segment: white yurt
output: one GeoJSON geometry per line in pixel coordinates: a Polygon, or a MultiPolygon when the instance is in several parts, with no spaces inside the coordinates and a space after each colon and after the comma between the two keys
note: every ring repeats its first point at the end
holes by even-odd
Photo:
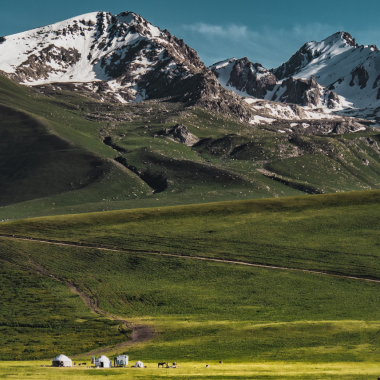
{"type": "Polygon", "coordinates": [[[128,364],[129,357],[126,355],[120,355],[115,358],[114,361],[114,365],[117,366],[127,366],[128,364]]]}
{"type": "Polygon", "coordinates": [[[110,368],[111,366],[111,362],[109,358],[103,355],[101,356],[95,360],[95,365],[96,367],[105,368],[110,368]]]}
{"type": "Polygon", "coordinates": [[[72,361],[71,359],[64,355],[60,354],[55,358],[53,359],[52,364],[53,367],[72,367],[72,361]]]}
{"type": "Polygon", "coordinates": [[[139,361],[137,361],[134,366],[135,367],[139,368],[143,368],[144,366],[143,367],[143,362],[139,361]]]}

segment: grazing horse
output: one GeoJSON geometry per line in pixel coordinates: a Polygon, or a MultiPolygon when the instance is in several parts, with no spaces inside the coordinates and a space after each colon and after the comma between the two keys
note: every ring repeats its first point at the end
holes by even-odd
{"type": "Polygon", "coordinates": [[[165,364],[168,369],[168,363],[166,362],[160,362],[162,363],[158,363],[158,369],[161,365],[163,369],[165,364]]]}

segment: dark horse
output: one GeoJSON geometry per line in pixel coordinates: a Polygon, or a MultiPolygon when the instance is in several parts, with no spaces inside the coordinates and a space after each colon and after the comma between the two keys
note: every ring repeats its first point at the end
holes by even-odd
{"type": "Polygon", "coordinates": [[[165,364],[167,368],[168,367],[168,363],[166,362],[161,362],[163,363],[158,363],[158,369],[161,365],[163,369],[165,364]]]}

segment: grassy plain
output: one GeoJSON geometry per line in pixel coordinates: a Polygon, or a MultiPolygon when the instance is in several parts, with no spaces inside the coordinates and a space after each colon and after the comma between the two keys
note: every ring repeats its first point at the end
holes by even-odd
{"type": "MultiPolygon", "coordinates": [[[[293,142],[273,131],[250,127],[200,109],[184,109],[183,105],[146,103],[127,106],[104,104],[71,92],[60,91],[47,97],[0,77],[1,136],[0,169],[2,203],[0,219],[17,219],[36,216],[82,213],[78,215],[53,216],[0,224],[0,234],[71,243],[77,246],[62,246],[0,237],[0,257],[1,263],[0,360],[50,358],[61,352],[72,355],[102,346],[110,346],[107,352],[111,357],[118,352],[113,346],[127,337],[118,331],[118,324],[91,312],[63,283],[73,284],[109,315],[149,325],[157,332],[153,341],[123,349],[133,361],[140,359],[149,365],[147,370],[126,370],[131,378],[234,378],[365,379],[378,377],[380,350],[380,301],[377,283],[306,272],[315,270],[338,275],[380,279],[379,246],[380,191],[306,196],[302,188],[331,192],[379,188],[380,164],[375,142],[380,141],[377,131],[341,136],[299,136],[293,142]],[[157,135],[162,129],[183,122],[193,134],[206,140],[196,147],[190,147],[157,135]],[[166,191],[153,194],[150,186],[131,170],[113,160],[122,157],[135,172],[158,173],[169,182],[166,191]],[[252,267],[235,264],[197,260],[197,256],[301,269],[297,271],[252,267]],[[87,113],[116,116],[128,113],[137,117],[131,121],[89,120],[87,113]],[[180,362],[178,370],[157,372],[156,363],[163,360],[180,362]],[[104,143],[104,136],[110,137],[117,151],[104,143]],[[271,178],[256,169],[264,169],[278,177],[271,178]],[[290,196],[299,197],[256,200],[248,199],[290,196]],[[302,155],[291,156],[295,148],[302,150],[302,155]],[[214,202],[239,199],[247,199],[239,202],[214,202]],[[223,359],[223,366],[214,365],[223,359]]],[[[40,367],[41,362],[0,362],[0,378],[77,378],[97,377],[119,378],[125,375],[123,370],[55,370],[40,367]]]]}
{"type": "Polygon", "coordinates": [[[248,379],[261,380],[278,379],[317,380],[365,380],[376,379],[379,373],[379,365],[374,363],[327,363],[320,364],[308,363],[296,363],[278,362],[256,363],[226,364],[220,365],[216,363],[212,363],[209,368],[205,369],[205,364],[197,362],[182,364],[178,369],[156,369],[156,363],[145,362],[148,368],[140,369],[129,368],[123,369],[97,369],[74,368],[70,369],[54,368],[42,368],[48,363],[45,361],[16,363],[12,362],[0,362],[0,377],[18,380],[29,379],[50,379],[59,380],[74,379],[81,380],[99,378],[105,378],[110,380],[129,379],[155,379],[190,380],[201,379],[224,380],[244,380],[248,379]]]}
{"type": "MultiPolygon", "coordinates": [[[[156,378],[169,376],[175,378],[301,378],[367,379],[377,375],[380,365],[380,296],[378,283],[306,272],[311,269],[366,278],[379,278],[378,245],[379,191],[287,198],[111,212],[32,219],[1,224],[0,233],[4,234],[75,243],[77,246],[64,246],[4,237],[0,238],[0,259],[12,267],[32,271],[36,263],[48,273],[73,284],[95,301],[110,315],[120,316],[134,323],[150,325],[156,332],[154,340],[124,349],[132,361],[143,360],[149,368],[140,372],[128,372],[132,378],[156,378]],[[197,260],[199,256],[304,269],[299,271],[253,267],[237,264],[197,260]],[[183,367],[177,372],[159,372],[154,368],[158,361],[178,362],[183,367]],[[162,254],[174,254],[190,257],[170,257],[162,254]],[[98,250],[99,246],[117,250],[98,250]],[[207,373],[205,364],[213,364],[207,373]],[[214,365],[223,359],[223,366],[214,365]]],[[[90,372],[79,370],[80,376],[120,376],[118,370],[90,372]]],[[[39,371],[27,364],[31,376],[39,371]]],[[[111,358],[117,353],[111,346],[108,351],[111,358]]],[[[40,369],[48,376],[50,369],[40,369]]],[[[8,303],[9,310],[16,306],[8,303]]]]}

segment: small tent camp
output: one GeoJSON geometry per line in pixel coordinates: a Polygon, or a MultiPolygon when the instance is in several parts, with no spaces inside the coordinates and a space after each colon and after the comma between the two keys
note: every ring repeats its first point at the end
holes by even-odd
{"type": "Polygon", "coordinates": [[[67,356],[60,354],[55,358],[53,359],[52,364],[53,367],[72,367],[72,360],[67,357],[67,356]]]}
{"type": "Polygon", "coordinates": [[[111,366],[111,362],[109,358],[103,355],[96,359],[95,364],[96,367],[106,368],[110,368],[111,366]]]}
{"type": "Polygon", "coordinates": [[[114,365],[117,366],[127,366],[128,364],[129,357],[126,355],[120,355],[115,358],[114,361],[114,365]]]}

